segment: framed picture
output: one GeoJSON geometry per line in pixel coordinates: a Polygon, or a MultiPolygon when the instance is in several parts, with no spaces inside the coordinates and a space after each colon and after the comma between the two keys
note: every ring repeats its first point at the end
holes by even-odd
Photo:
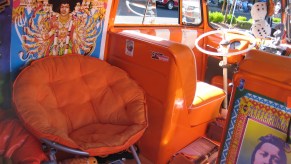
{"type": "Polygon", "coordinates": [[[224,140],[220,157],[220,163],[233,163],[242,164],[249,163],[254,164],[262,162],[270,163],[268,162],[283,164],[291,163],[291,154],[290,145],[286,142],[288,129],[288,125],[290,124],[291,110],[287,108],[284,104],[252,92],[247,90],[241,90],[237,89],[236,92],[233,105],[231,112],[227,129],[227,133],[224,140]]]}

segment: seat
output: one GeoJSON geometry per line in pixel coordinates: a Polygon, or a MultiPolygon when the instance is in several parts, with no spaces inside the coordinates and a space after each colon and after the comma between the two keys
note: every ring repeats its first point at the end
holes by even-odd
{"type": "Polygon", "coordinates": [[[144,132],[147,127],[147,115],[145,97],[143,90],[129,77],[126,72],[103,61],[96,58],[74,54],[70,54],[63,56],[47,57],[33,62],[21,72],[15,81],[13,88],[13,98],[16,108],[16,112],[26,128],[37,137],[48,144],[57,145],[58,148],[90,156],[101,156],[115,153],[131,147],[133,149],[132,145],[137,142],[144,132]]]}
{"type": "Polygon", "coordinates": [[[143,156],[154,163],[163,164],[167,164],[173,155],[186,146],[205,134],[207,130],[208,123],[214,120],[219,114],[221,104],[225,97],[225,92],[221,89],[196,79],[198,74],[195,55],[189,47],[178,43],[165,40],[152,36],[135,32],[125,32],[110,32],[109,37],[107,57],[108,62],[121,68],[127,72],[142,86],[146,93],[148,110],[149,126],[145,133],[138,144],[143,156]],[[127,48],[128,42],[134,43],[134,51],[129,56],[127,48]]]}

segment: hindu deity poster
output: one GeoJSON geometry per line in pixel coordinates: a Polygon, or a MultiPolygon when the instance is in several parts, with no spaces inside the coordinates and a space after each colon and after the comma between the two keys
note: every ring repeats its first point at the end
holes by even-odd
{"type": "Polygon", "coordinates": [[[107,0],[14,0],[13,3],[12,24],[11,37],[11,46],[10,57],[11,59],[10,68],[13,74],[16,74],[27,63],[32,60],[52,55],[64,55],[74,53],[99,57],[100,53],[100,47],[102,36],[102,32],[104,28],[104,20],[107,4],[107,0]]]}
{"type": "Polygon", "coordinates": [[[234,164],[232,163],[243,164],[248,163],[252,164],[261,163],[271,163],[286,164],[291,163],[291,149],[288,140],[288,127],[290,126],[291,110],[287,108],[284,104],[249,91],[245,90],[241,91],[237,88],[233,109],[231,113],[230,121],[227,130],[226,138],[223,144],[220,160],[221,164],[227,163],[234,164]]]}

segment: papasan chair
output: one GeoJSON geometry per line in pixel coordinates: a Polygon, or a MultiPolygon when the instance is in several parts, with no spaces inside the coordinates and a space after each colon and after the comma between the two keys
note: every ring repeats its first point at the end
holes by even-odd
{"type": "MultiPolygon", "coordinates": [[[[14,82],[13,91],[13,100],[16,108],[16,112],[26,128],[28,130],[43,142],[55,148],[79,155],[92,156],[102,156],[116,153],[129,148],[133,151],[134,158],[140,163],[139,159],[135,151],[133,146],[140,138],[143,134],[148,124],[145,97],[143,90],[129,77],[126,72],[120,69],[94,57],[84,56],[77,54],[69,54],[64,56],[47,57],[34,61],[21,72],[14,82]]],[[[54,153],[50,153],[51,161],[56,161],[54,153]]]]}

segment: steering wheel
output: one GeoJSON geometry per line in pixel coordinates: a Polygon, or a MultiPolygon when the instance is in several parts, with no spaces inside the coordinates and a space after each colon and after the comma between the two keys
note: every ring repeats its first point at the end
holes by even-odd
{"type": "Polygon", "coordinates": [[[199,51],[203,52],[203,53],[215,56],[222,56],[223,58],[221,67],[222,65],[223,67],[223,88],[225,92],[226,96],[223,103],[223,108],[227,109],[228,103],[227,97],[228,89],[228,84],[227,79],[228,81],[227,74],[227,58],[231,56],[238,55],[247,52],[253,48],[256,44],[256,38],[252,35],[245,32],[240,31],[232,29],[228,29],[224,30],[225,29],[221,30],[210,31],[199,36],[195,41],[195,45],[199,51]],[[223,37],[222,41],[220,43],[220,47],[223,47],[223,52],[215,52],[209,51],[200,47],[199,44],[198,44],[201,39],[206,37],[207,36],[212,35],[215,34],[221,34],[223,37]],[[248,41],[250,45],[249,46],[248,48],[240,51],[233,52],[229,52],[228,49],[230,43],[226,38],[226,34],[229,33],[233,33],[240,34],[249,38],[247,39],[240,38],[240,40],[248,41]],[[254,42],[249,42],[252,41],[254,42]]]}
{"type": "MultiPolygon", "coordinates": [[[[203,53],[215,56],[225,56],[227,57],[242,54],[249,51],[250,50],[256,45],[256,38],[252,35],[246,32],[236,30],[232,29],[222,29],[224,30],[220,30],[210,31],[205,33],[199,36],[195,41],[195,45],[199,51],[203,52],[203,53]],[[240,51],[232,52],[215,52],[209,51],[203,48],[198,44],[200,40],[208,36],[215,34],[221,34],[223,37],[222,42],[221,40],[220,45],[228,45],[230,44],[228,40],[226,38],[226,34],[229,33],[234,33],[243,35],[250,39],[247,40],[248,41],[251,42],[248,44],[250,44],[248,48],[240,51]]],[[[246,40],[247,39],[240,38],[240,40],[246,41],[246,40]]]]}

